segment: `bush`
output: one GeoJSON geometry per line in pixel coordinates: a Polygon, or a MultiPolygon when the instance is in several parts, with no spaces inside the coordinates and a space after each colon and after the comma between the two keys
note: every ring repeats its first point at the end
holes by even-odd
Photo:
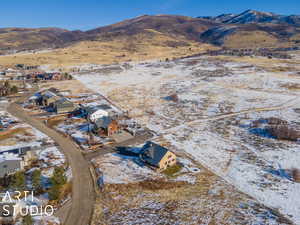
{"type": "Polygon", "coordinates": [[[10,91],[13,95],[14,94],[18,93],[18,87],[14,85],[14,86],[11,87],[10,91]]]}
{"type": "Polygon", "coordinates": [[[178,163],[174,165],[170,167],[169,167],[165,170],[162,172],[168,176],[173,176],[181,170],[183,166],[180,164],[178,163]]]}
{"type": "Polygon", "coordinates": [[[25,173],[23,171],[20,171],[16,172],[13,176],[12,183],[12,187],[20,191],[23,191],[24,190],[26,186],[26,182],[25,173]]]}
{"type": "Polygon", "coordinates": [[[292,169],[292,176],[294,181],[300,183],[300,170],[298,169],[292,169]]]}
{"type": "Polygon", "coordinates": [[[33,220],[31,216],[32,215],[27,214],[29,215],[24,216],[22,221],[22,225],[32,225],[33,224],[33,220]]]}
{"type": "Polygon", "coordinates": [[[38,168],[37,170],[34,170],[32,174],[32,184],[35,192],[38,194],[42,192],[41,176],[41,172],[38,168]]]}
{"type": "Polygon", "coordinates": [[[51,178],[51,181],[52,185],[56,185],[61,186],[65,184],[66,184],[67,179],[64,173],[64,169],[61,167],[56,167],[54,170],[54,172],[51,178]]]}
{"type": "Polygon", "coordinates": [[[300,132],[286,125],[279,125],[277,126],[271,126],[267,127],[268,132],[273,136],[280,140],[284,140],[297,141],[300,136],[300,132]]]}
{"type": "Polygon", "coordinates": [[[58,200],[60,195],[60,191],[61,187],[58,185],[52,185],[48,192],[49,198],[51,200],[58,200]]]}
{"type": "Polygon", "coordinates": [[[51,183],[52,185],[48,192],[50,201],[51,200],[58,200],[60,196],[61,190],[64,184],[65,185],[67,181],[67,179],[64,173],[64,169],[61,167],[56,167],[54,170],[54,172],[51,178],[51,183]]]}

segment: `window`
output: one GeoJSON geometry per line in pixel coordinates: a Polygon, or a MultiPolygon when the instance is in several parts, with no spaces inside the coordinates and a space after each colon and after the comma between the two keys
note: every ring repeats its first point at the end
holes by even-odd
{"type": "Polygon", "coordinates": [[[7,165],[3,165],[3,168],[7,168],[7,165]]]}

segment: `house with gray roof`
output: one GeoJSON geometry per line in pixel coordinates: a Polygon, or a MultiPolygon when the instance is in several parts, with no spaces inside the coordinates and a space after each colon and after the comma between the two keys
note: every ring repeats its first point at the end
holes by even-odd
{"type": "Polygon", "coordinates": [[[149,141],[142,147],[142,148],[139,156],[141,160],[157,170],[160,171],[167,169],[167,168],[176,164],[176,155],[172,152],[170,151],[166,148],[153,142],[149,141]]]}
{"type": "Polygon", "coordinates": [[[24,169],[24,163],[22,158],[15,154],[9,153],[5,153],[1,155],[0,156],[0,177],[5,177],[3,176],[13,174],[16,172],[24,169]]]}
{"type": "Polygon", "coordinates": [[[76,104],[75,104],[66,98],[61,98],[57,100],[56,100],[53,105],[54,111],[57,113],[66,113],[74,111],[76,108],[76,104]]]}

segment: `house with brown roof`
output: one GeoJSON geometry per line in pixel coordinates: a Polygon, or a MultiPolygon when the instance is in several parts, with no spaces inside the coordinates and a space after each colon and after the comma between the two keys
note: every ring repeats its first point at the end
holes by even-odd
{"type": "Polygon", "coordinates": [[[101,136],[111,136],[119,131],[120,129],[118,122],[110,117],[106,116],[105,116],[96,120],[94,124],[94,131],[101,136]]]}

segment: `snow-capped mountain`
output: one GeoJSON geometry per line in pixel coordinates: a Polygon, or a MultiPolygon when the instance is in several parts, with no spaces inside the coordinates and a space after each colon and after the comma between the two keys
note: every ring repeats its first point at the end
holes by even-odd
{"type": "Polygon", "coordinates": [[[203,18],[210,19],[219,22],[229,24],[240,24],[259,23],[265,23],[282,24],[286,24],[300,26],[300,15],[292,15],[286,16],[268,12],[262,12],[254,10],[247,10],[239,14],[222,14],[218,16],[214,17],[201,17],[203,18]]]}

